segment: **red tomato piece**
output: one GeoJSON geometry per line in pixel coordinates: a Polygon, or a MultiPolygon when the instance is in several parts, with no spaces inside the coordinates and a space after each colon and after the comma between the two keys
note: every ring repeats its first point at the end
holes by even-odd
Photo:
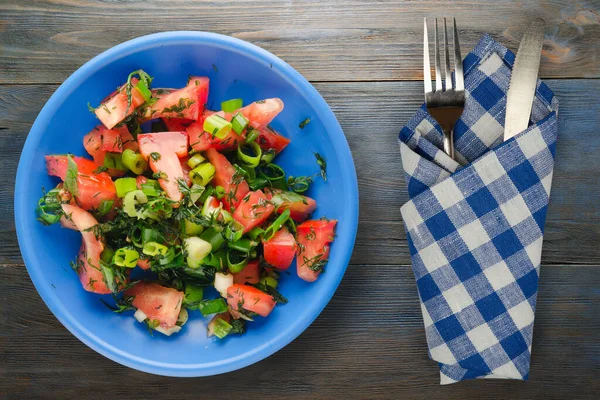
{"type": "Polygon", "coordinates": [[[289,209],[291,218],[298,222],[304,221],[317,207],[316,201],[311,198],[289,191],[285,191],[277,189],[270,189],[266,196],[272,195],[269,198],[277,208],[277,211],[281,214],[284,210],[289,209]]]}
{"type": "Polygon", "coordinates": [[[254,261],[249,261],[242,271],[233,274],[233,280],[234,284],[243,284],[247,283],[251,284],[255,284],[260,282],[260,265],[258,260],[252,260],[254,261]]]}
{"type": "Polygon", "coordinates": [[[195,121],[187,119],[177,118],[162,118],[163,121],[168,131],[185,131],[191,124],[195,122],[195,121]]]}
{"type": "MultiPolygon", "coordinates": [[[[138,147],[137,142],[129,132],[126,126],[109,130],[103,125],[99,125],[84,136],[83,143],[84,147],[98,165],[104,165],[104,161],[107,151],[105,148],[109,148],[109,151],[121,152],[125,149],[130,149],[134,151],[138,151],[138,147]],[[120,142],[121,146],[115,149],[113,145],[116,142],[120,142]],[[115,136],[119,135],[120,139],[115,136]]],[[[125,171],[110,168],[107,172],[114,177],[123,176],[125,171]]]]}
{"type": "Polygon", "coordinates": [[[206,155],[210,163],[214,166],[216,171],[212,182],[213,186],[221,186],[225,189],[224,206],[228,211],[232,207],[236,207],[247,194],[250,190],[246,181],[240,178],[234,182],[235,169],[225,156],[219,153],[215,149],[211,148],[206,151],[206,155]]]}
{"type": "Polygon", "coordinates": [[[88,212],[76,206],[63,204],[62,208],[65,213],[65,216],[76,229],[81,232],[82,238],[82,245],[78,255],[76,269],[84,289],[88,291],[100,294],[106,294],[111,293],[104,282],[102,273],[100,269],[100,256],[104,248],[104,244],[101,238],[98,238],[91,228],[98,224],[97,220],[88,212]]]}
{"type": "MultiPolygon", "coordinates": [[[[239,135],[232,130],[223,138],[212,137],[210,133],[204,131],[203,127],[205,118],[215,113],[214,111],[205,110],[203,116],[195,123],[189,126],[186,130],[188,134],[190,142],[190,146],[197,151],[204,151],[211,148],[221,151],[236,148],[238,144],[245,139],[245,132],[239,135]]],[[[221,116],[229,121],[232,116],[221,111],[216,113],[221,116]]]]}
{"type": "Polygon", "coordinates": [[[190,166],[188,164],[189,157],[185,156],[185,157],[180,158],[180,162],[183,174],[183,178],[188,186],[191,186],[192,182],[192,181],[189,174],[190,174],[191,170],[190,166]]]}
{"type": "Polygon", "coordinates": [[[272,98],[252,103],[238,110],[244,117],[248,119],[250,125],[257,129],[265,127],[283,110],[284,106],[283,102],[278,98],[272,98]]]}
{"type": "Polygon", "coordinates": [[[266,262],[271,266],[279,270],[287,270],[293,261],[296,254],[297,245],[294,236],[289,232],[287,228],[283,227],[270,239],[267,241],[263,241],[263,255],[266,262]]]}
{"type": "Polygon", "coordinates": [[[234,284],[227,289],[227,297],[228,305],[235,311],[239,311],[243,310],[253,312],[264,317],[268,316],[275,307],[276,303],[272,296],[259,290],[253,286],[234,284]]]}
{"type": "Polygon", "coordinates": [[[155,283],[143,282],[139,282],[125,292],[125,296],[134,296],[132,305],[143,312],[151,320],[157,320],[163,328],[170,328],[175,326],[181,309],[184,293],[172,288],[168,288],[155,283]]]}
{"type": "Polygon", "coordinates": [[[171,89],[162,89],[164,93],[160,93],[160,89],[152,92],[157,93],[158,98],[157,102],[147,109],[145,119],[166,118],[182,118],[197,121],[201,116],[208,98],[209,86],[209,78],[205,77],[191,77],[184,88],[172,91],[171,89]]]}
{"type": "Polygon", "coordinates": [[[138,258],[137,266],[141,268],[142,270],[146,270],[150,269],[151,265],[150,264],[150,260],[148,259],[144,259],[140,258],[139,260],[138,258]]]}
{"type": "Polygon", "coordinates": [[[287,138],[267,127],[262,127],[258,129],[259,135],[256,141],[263,150],[267,150],[274,149],[278,153],[284,150],[285,147],[290,143],[290,139],[287,138]]]}
{"type": "MultiPolygon", "coordinates": [[[[92,161],[81,157],[72,157],[76,164],[78,169],[77,182],[77,189],[78,193],[75,197],[79,206],[88,211],[99,208],[103,201],[112,201],[116,200],[116,190],[113,182],[111,178],[106,172],[94,173],[99,166],[92,161]]],[[[46,156],[46,164],[49,175],[58,177],[64,181],[67,173],[68,165],[68,160],[67,156],[46,156]]]]}
{"type": "Polygon", "coordinates": [[[134,110],[145,102],[143,95],[135,88],[135,86],[139,80],[136,77],[131,80],[132,87],[131,92],[131,103],[128,108],[128,97],[125,89],[126,83],[101,103],[99,107],[95,111],[95,113],[98,118],[108,129],[112,129],[116,125],[122,121],[128,116],[132,114],[134,110]]]}
{"type": "Polygon", "coordinates": [[[163,178],[158,179],[160,185],[171,200],[180,201],[183,196],[179,188],[178,179],[185,179],[179,157],[187,156],[188,150],[188,138],[185,132],[163,132],[159,133],[142,134],[138,135],[138,142],[141,155],[148,160],[150,167],[154,172],[163,174],[163,178]]]}
{"type": "Polygon", "coordinates": [[[256,190],[258,191],[251,192],[242,199],[235,211],[233,215],[234,219],[244,226],[243,232],[247,233],[255,227],[260,225],[267,220],[274,210],[274,206],[269,202],[267,198],[261,190],[256,190]]]}
{"type": "Polygon", "coordinates": [[[310,282],[315,281],[323,269],[329,256],[330,249],[329,244],[334,241],[335,234],[334,232],[337,220],[309,220],[297,226],[297,236],[296,238],[298,245],[297,268],[298,276],[304,280],[310,282]]]}
{"type": "Polygon", "coordinates": [[[141,190],[142,189],[142,185],[147,183],[148,180],[149,179],[142,175],[138,175],[136,178],[136,183],[137,189],[141,190]]]}

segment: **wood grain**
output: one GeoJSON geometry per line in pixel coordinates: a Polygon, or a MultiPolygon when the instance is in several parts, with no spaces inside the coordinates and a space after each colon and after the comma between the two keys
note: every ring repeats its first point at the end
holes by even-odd
{"type": "Polygon", "coordinates": [[[422,80],[422,17],[457,16],[463,53],[467,53],[486,31],[513,50],[517,48],[522,31],[530,19],[539,16],[548,21],[541,74],[545,78],[599,77],[600,25],[600,3],[592,0],[574,2],[566,0],[521,1],[503,0],[484,3],[474,0],[447,3],[433,0],[409,1],[324,0],[317,3],[309,0],[293,1],[255,1],[221,0],[202,2],[190,0],[113,0],[109,1],[73,0],[3,0],[0,4],[0,83],[59,83],[90,58],[119,43],[142,35],[168,30],[200,30],[226,34],[252,42],[281,57],[312,81],[422,80]]]}
{"type": "Polygon", "coordinates": [[[31,284],[24,268],[0,267],[0,303],[3,311],[0,315],[3,331],[0,337],[0,356],[4,362],[0,372],[0,393],[7,394],[6,399],[105,398],[108,392],[112,398],[162,398],[166,399],[213,398],[220,392],[228,398],[259,398],[263,399],[304,398],[334,399],[345,398],[392,398],[437,399],[467,398],[506,399],[515,398],[515,390],[521,399],[590,399],[600,388],[597,377],[600,370],[600,321],[597,317],[600,312],[600,266],[543,265],[537,307],[530,382],[506,381],[502,382],[476,381],[444,387],[436,385],[439,378],[436,363],[428,359],[422,320],[413,276],[409,266],[350,266],[337,293],[320,317],[295,341],[274,355],[250,367],[228,374],[209,378],[179,379],[155,376],[128,369],[99,355],[72,336],[47,309],[31,284]]]}
{"type": "MultiPolygon", "coordinates": [[[[331,106],[343,128],[352,150],[359,180],[361,213],[359,230],[352,264],[410,264],[410,259],[399,207],[408,199],[398,150],[397,132],[422,102],[421,84],[416,82],[348,82],[344,83],[321,83],[315,85],[331,106]]],[[[560,100],[559,137],[551,200],[546,225],[543,264],[598,264],[598,244],[600,240],[600,187],[598,175],[600,168],[600,136],[596,133],[600,122],[600,104],[588,101],[600,92],[600,80],[549,80],[549,84],[560,100]]],[[[7,128],[0,131],[0,232],[0,264],[22,264],[15,235],[12,205],[14,178],[19,155],[28,131],[38,112],[56,87],[52,85],[13,85],[0,87],[0,128],[7,128]]]]}

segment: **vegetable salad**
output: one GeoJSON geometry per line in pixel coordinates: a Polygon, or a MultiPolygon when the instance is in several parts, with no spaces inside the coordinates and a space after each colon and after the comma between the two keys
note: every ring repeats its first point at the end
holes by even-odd
{"type": "MultiPolygon", "coordinates": [[[[320,172],[310,176],[289,177],[275,160],[291,141],[268,126],[285,106],[280,99],[271,98],[244,105],[240,98],[222,102],[220,112],[206,109],[210,83],[208,78],[191,76],[183,89],[152,88],[152,78],[142,69],[129,74],[126,82],[96,107],[88,106],[102,123],[83,137],[83,145],[90,158],[68,154],[46,156],[47,173],[61,182],[41,197],[37,208],[38,220],[45,225],[57,224],[81,232],[82,244],[73,266],[84,289],[94,293],[113,296],[115,301],[103,302],[117,313],[134,310],[134,317],[153,331],[168,335],[178,332],[186,322],[191,309],[211,318],[207,334],[220,338],[245,332],[245,324],[258,316],[267,317],[275,307],[288,301],[277,290],[278,282],[296,259],[298,277],[310,282],[315,281],[326,265],[337,221],[325,219],[309,220],[318,203],[304,194],[315,179],[327,179],[325,159],[315,152],[315,166],[320,172]],[[207,296],[205,289],[212,286],[219,295],[207,296]]],[[[308,119],[299,124],[301,129],[309,123],[308,119]]]]}

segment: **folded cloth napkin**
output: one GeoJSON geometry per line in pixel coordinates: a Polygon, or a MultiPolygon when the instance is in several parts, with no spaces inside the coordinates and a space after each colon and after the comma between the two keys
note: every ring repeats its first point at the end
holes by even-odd
{"type": "Polygon", "coordinates": [[[441,385],[474,378],[528,379],[534,318],[544,227],[551,186],[557,131],[558,102],[551,90],[539,79],[528,129],[503,143],[506,97],[515,55],[486,35],[464,61],[466,96],[465,110],[455,127],[455,154],[460,164],[448,157],[442,150],[442,131],[423,105],[400,133],[400,148],[410,199],[401,209],[419,293],[430,357],[440,364],[441,385]]]}

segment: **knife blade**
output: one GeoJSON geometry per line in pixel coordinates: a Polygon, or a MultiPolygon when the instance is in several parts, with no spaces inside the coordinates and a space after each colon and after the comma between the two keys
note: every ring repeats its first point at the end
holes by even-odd
{"type": "Polygon", "coordinates": [[[504,140],[505,141],[528,128],[536,87],[544,35],[545,23],[543,19],[537,18],[532,21],[525,32],[520,44],[514,64],[507,94],[504,140]]]}

